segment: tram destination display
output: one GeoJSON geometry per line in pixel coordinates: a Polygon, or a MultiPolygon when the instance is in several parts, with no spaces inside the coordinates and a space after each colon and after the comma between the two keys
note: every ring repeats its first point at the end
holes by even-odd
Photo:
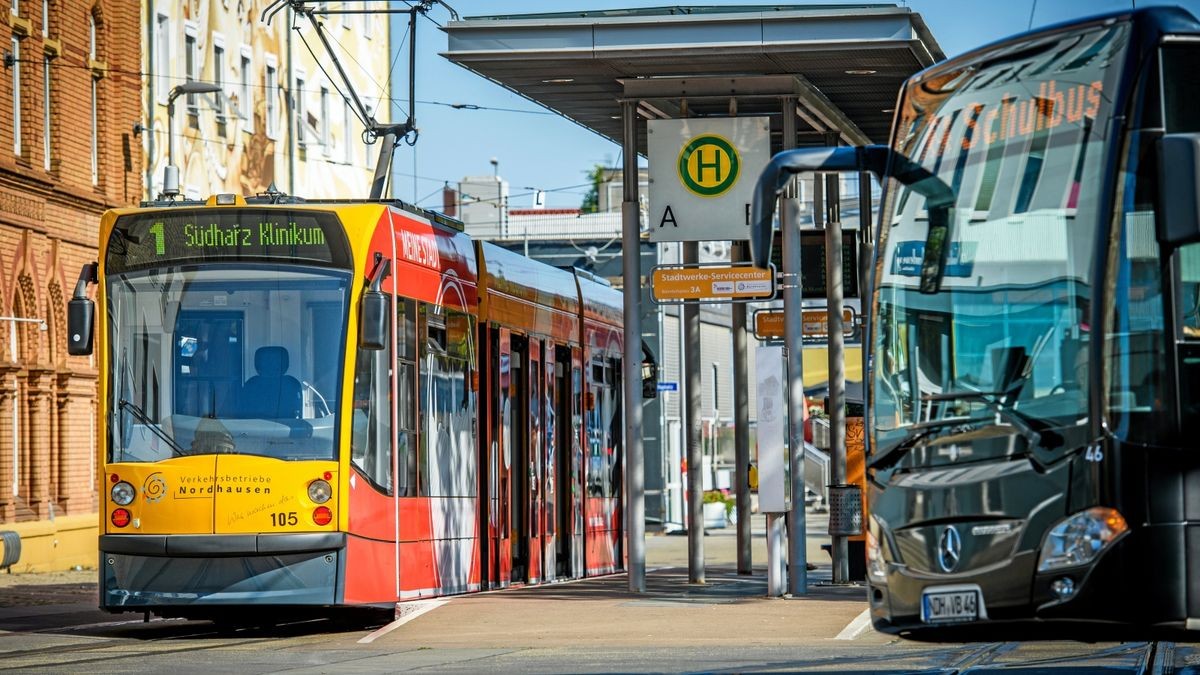
{"type": "Polygon", "coordinates": [[[281,209],[195,210],[188,209],[142,213],[120,217],[110,237],[106,268],[111,272],[169,264],[225,260],[273,260],[345,267],[349,259],[348,247],[340,224],[335,214],[281,209]]]}

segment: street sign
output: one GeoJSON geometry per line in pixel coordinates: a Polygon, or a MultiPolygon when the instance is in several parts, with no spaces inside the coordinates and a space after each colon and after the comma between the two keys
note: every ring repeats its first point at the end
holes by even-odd
{"type": "Polygon", "coordinates": [[[657,391],[662,392],[676,392],[679,390],[679,386],[678,382],[661,381],[657,383],[657,391]]]}
{"type": "MultiPolygon", "coordinates": [[[[756,337],[760,340],[775,340],[782,339],[785,335],[785,316],[783,311],[774,310],[770,311],[764,310],[755,313],[754,317],[756,337]]],[[[814,309],[802,311],[802,332],[804,337],[826,337],[828,333],[828,317],[826,309],[814,309]]],[[[843,311],[843,334],[847,336],[852,335],[854,328],[852,309],[846,308],[843,311]]]]}
{"type": "MultiPolygon", "coordinates": [[[[805,337],[828,337],[828,312],[825,308],[815,310],[803,310],[802,315],[802,332],[805,337]]],[[[843,334],[847,336],[853,333],[854,328],[853,319],[853,313],[849,308],[844,308],[842,313],[843,327],[843,334]]]]}
{"type": "Polygon", "coordinates": [[[757,178],[769,160],[770,126],[768,117],[651,120],[647,123],[649,171],[650,241],[744,240],[749,238],[749,211],[757,178]]]}
{"type": "Polygon", "coordinates": [[[698,301],[762,300],[773,298],[775,292],[775,272],[773,268],[764,269],[747,266],[705,266],[692,267],[670,266],[657,267],[651,272],[652,298],[659,303],[698,301]]]}

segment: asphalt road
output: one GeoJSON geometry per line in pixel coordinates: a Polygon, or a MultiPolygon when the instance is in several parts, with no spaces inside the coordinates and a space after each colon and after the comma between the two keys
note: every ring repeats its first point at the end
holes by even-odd
{"type": "MultiPolygon", "coordinates": [[[[96,586],[90,572],[51,576],[19,575],[0,579],[0,669],[43,672],[262,673],[370,673],[418,670],[434,672],[650,672],[957,673],[1012,672],[1081,673],[1200,673],[1200,646],[1173,642],[1122,642],[1123,635],[1082,630],[1063,640],[1052,634],[959,636],[944,642],[915,641],[873,632],[862,619],[864,588],[829,585],[827,564],[810,574],[809,593],[793,599],[766,599],[762,540],[755,541],[756,574],[739,577],[728,564],[734,545],[732,530],[704,538],[708,568],[705,585],[687,584],[686,537],[657,536],[647,539],[647,593],[630,594],[624,575],[405,604],[397,621],[391,615],[271,616],[259,621],[242,614],[242,625],[156,619],[144,623],[140,614],[109,615],[95,609],[96,586]]],[[[810,532],[824,531],[820,522],[810,522],[810,532]]]]}

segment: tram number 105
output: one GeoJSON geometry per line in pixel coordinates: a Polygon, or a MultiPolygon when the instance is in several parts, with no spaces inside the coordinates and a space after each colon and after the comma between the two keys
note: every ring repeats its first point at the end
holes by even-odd
{"type": "Polygon", "coordinates": [[[271,514],[272,523],[274,527],[294,526],[298,524],[297,512],[280,512],[271,514]]]}

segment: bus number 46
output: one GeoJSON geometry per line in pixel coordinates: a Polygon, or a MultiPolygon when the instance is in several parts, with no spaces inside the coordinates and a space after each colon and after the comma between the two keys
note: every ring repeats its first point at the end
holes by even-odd
{"type": "Polygon", "coordinates": [[[278,513],[272,513],[271,516],[272,522],[274,527],[294,526],[298,524],[297,512],[280,512],[278,513]]]}
{"type": "Polygon", "coordinates": [[[1086,448],[1085,455],[1085,460],[1089,462],[1102,462],[1104,455],[1102,448],[1098,445],[1091,445],[1086,448]]]}

